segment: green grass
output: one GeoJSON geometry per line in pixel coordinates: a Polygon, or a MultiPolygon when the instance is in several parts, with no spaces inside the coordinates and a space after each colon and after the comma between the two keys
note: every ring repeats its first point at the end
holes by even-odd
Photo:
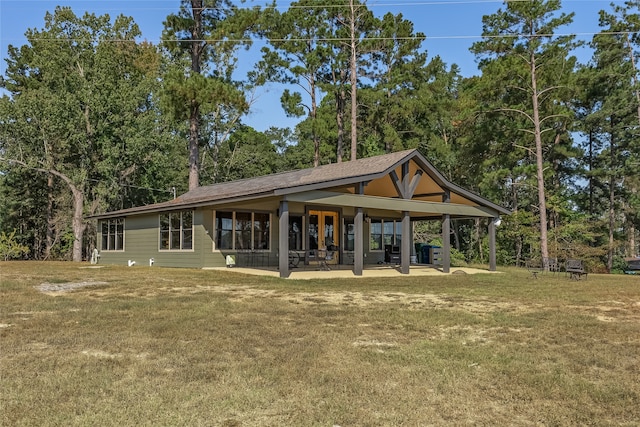
{"type": "Polygon", "coordinates": [[[640,277],[590,275],[587,281],[574,282],[562,275],[543,275],[536,281],[524,270],[508,269],[499,274],[458,275],[375,279],[298,281],[242,275],[233,272],[110,266],[98,269],[74,263],[0,262],[0,423],[7,426],[84,426],[88,425],[195,426],[278,426],[559,425],[638,425],[640,408],[640,277]],[[63,292],[42,293],[37,287],[45,283],[60,285],[90,281],[107,283],[63,292]]]}

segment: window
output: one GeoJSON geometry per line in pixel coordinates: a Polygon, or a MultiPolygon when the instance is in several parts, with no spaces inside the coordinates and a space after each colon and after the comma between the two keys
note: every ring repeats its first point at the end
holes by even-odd
{"type": "Polygon", "coordinates": [[[233,212],[217,212],[216,215],[215,227],[216,231],[216,239],[215,241],[217,249],[233,249],[233,212]]]}
{"type": "Polygon", "coordinates": [[[400,221],[394,221],[395,225],[394,241],[393,242],[394,245],[401,246],[402,234],[402,222],[400,221]]]}
{"type": "Polygon", "coordinates": [[[253,242],[253,249],[268,249],[269,245],[270,227],[269,214],[263,213],[254,213],[253,228],[254,233],[253,242]]]}
{"type": "Polygon", "coordinates": [[[251,238],[252,230],[251,217],[251,213],[237,212],[235,222],[235,249],[240,250],[251,250],[251,238]]]}
{"type": "Polygon", "coordinates": [[[120,251],[124,250],[124,218],[116,218],[102,221],[101,230],[101,249],[107,251],[120,251]]]}
{"type": "Polygon", "coordinates": [[[401,221],[375,219],[371,219],[370,224],[370,251],[383,250],[385,246],[389,245],[396,246],[400,246],[402,238],[402,225],[401,221]]]}
{"type": "Polygon", "coordinates": [[[240,251],[257,250],[270,250],[270,214],[266,213],[248,212],[233,212],[217,211],[215,214],[215,250],[236,250],[240,251]]]}
{"type": "Polygon", "coordinates": [[[370,250],[374,251],[375,250],[382,250],[383,248],[382,243],[383,239],[382,238],[382,220],[371,219],[370,226],[370,250]]]}
{"type": "Polygon", "coordinates": [[[193,247],[193,211],[184,211],[182,212],[174,212],[160,215],[160,250],[191,250],[193,247]]]}
{"type": "Polygon", "coordinates": [[[304,249],[303,244],[303,217],[296,215],[289,215],[289,249],[292,250],[300,251],[304,249]]]}
{"type": "Polygon", "coordinates": [[[353,219],[344,219],[344,236],[343,240],[344,244],[344,251],[354,251],[355,235],[355,228],[353,219]]]}
{"type": "Polygon", "coordinates": [[[383,238],[384,246],[391,245],[395,244],[394,243],[394,222],[392,221],[384,221],[383,224],[383,238]]]}

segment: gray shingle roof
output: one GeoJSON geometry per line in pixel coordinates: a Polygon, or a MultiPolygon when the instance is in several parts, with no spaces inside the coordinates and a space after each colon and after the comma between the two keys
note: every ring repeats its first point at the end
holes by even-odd
{"type": "Polygon", "coordinates": [[[353,161],[324,165],[313,168],[280,173],[253,178],[199,187],[184,194],[178,198],[184,202],[213,201],[236,197],[271,193],[278,190],[289,189],[326,183],[329,185],[333,182],[351,179],[356,183],[360,177],[384,173],[403,159],[416,150],[407,150],[386,155],[360,159],[353,161]]]}
{"type": "Polygon", "coordinates": [[[242,198],[260,197],[277,194],[278,191],[291,193],[297,190],[303,191],[312,186],[327,188],[374,179],[389,172],[408,159],[415,158],[439,184],[464,193],[480,200],[482,205],[489,205],[503,212],[509,212],[502,208],[450,183],[414,149],[374,157],[359,159],[353,161],[324,165],[318,167],[280,173],[264,176],[198,187],[182,195],[171,201],[121,210],[92,216],[95,218],[101,218],[148,212],[155,212],[197,206],[205,204],[242,198]]]}

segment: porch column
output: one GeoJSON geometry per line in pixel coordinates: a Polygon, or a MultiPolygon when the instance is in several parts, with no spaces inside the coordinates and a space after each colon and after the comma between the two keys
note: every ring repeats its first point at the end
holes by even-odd
{"type": "MultiPolygon", "coordinates": [[[[443,233],[442,239],[443,241],[443,257],[442,255],[443,271],[445,273],[450,273],[450,254],[451,250],[450,239],[450,232],[451,222],[449,214],[445,214],[443,217],[442,233],[443,233]]],[[[443,203],[450,203],[451,199],[450,190],[445,190],[443,197],[443,203]]]]}
{"type": "Polygon", "coordinates": [[[353,271],[354,275],[359,276],[363,275],[364,246],[363,216],[364,217],[362,208],[356,208],[354,220],[354,264],[353,271]]]}
{"type": "Polygon", "coordinates": [[[443,256],[442,254],[443,272],[446,273],[450,273],[450,252],[451,248],[450,241],[450,214],[445,214],[443,218],[442,232],[443,234],[442,238],[443,242],[443,256]]]}
{"type": "Polygon", "coordinates": [[[402,225],[401,256],[401,274],[409,274],[410,270],[411,242],[411,227],[410,212],[406,211],[402,211],[402,225]]]}
{"type": "Polygon", "coordinates": [[[489,223],[489,271],[496,271],[496,221],[498,221],[498,218],[492,218],[489,223]]]}
{"type": "Polygon", "coordinates": [[[288,202],[285,200],[280,201],[279,230],[279,248],[278,252],[279,266],[279,276],[282,278],[288,278],[290,274],[289,267],[289,255],[288,257],[289,247],[288,233],[289,219],[288,202]]]}

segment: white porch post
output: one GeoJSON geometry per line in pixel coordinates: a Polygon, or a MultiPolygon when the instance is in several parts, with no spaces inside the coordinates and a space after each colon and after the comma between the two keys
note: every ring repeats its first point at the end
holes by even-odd
{"type": "Polygon", "coordinates": [[[290,276],[289,265],[289,242],[288,238],[289,230],[289,217],[288,204],[287,200],[282,200],[280,203],[279,228],[279,248],[278,252],[279,266],[279,274],[281,278],[286,278],[290,276]]]}
{"type": "Polygon", "coordinates": [[[356,208],[356,211],[354,219],[354,265],[353,269],[354,275],[359,276],[363,276],[364,250],[364,241],[363,218],[364,217],[362,208],[356,208]]]}

